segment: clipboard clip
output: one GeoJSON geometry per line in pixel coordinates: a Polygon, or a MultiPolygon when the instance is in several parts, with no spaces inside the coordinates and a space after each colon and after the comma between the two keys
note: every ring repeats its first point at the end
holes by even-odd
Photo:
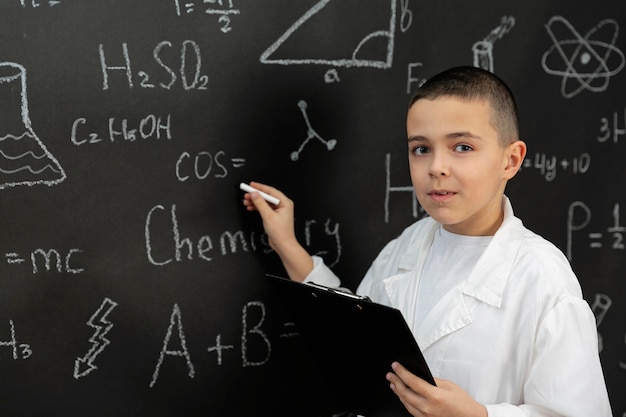
{"type": "Polygon", "coordinates": [[[343,289],[334,288],[321,285],[314,282],[307,282],[307,284],[319,289],[335,294],[349,298],[357,300],[371,302],[372,300],[368,296],[355,294],[347,290],[343,289]]]}

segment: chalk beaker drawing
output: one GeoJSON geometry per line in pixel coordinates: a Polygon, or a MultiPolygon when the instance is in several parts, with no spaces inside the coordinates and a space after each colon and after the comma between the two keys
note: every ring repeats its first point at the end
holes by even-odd
{"type": "Polygon", "coordinates": [[[58,162],[39,139],[32,128],[30,118],[26,90],[26,70],[21,64],[7,62],[0,62],[0,189],[21,185],[45,184],[50,186],[61,182],[66,178],[66,174],[58,162]]]}
{"type": "Polygon", "coordinates": [[[307,105],[306,101],[300,100],[298,104],[304,119],[307,126],[307,137],[300,146],[297,151],[292,152],[290,156],[292,161],[297,161],[301,152],[305,146],[311,139],[315,138],[324,144],[329,151],[334,149],[337,142],[335,139],[325,140],[313,129],[309,120],[307,113],[306,114],[307,105]]]}

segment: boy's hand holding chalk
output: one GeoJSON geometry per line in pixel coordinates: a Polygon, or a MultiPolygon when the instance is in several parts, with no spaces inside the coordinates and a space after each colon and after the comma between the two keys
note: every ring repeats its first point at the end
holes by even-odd
{"type": "Polygon", "coordinates": [[[272,204],[276,205],[276,206],[280,204],[280,200],[279,199],[252,187],[246,183],[242,182],[241,184],[240,182],[240,189],[247,192],[257,192],[263,199],[272,204]]]}

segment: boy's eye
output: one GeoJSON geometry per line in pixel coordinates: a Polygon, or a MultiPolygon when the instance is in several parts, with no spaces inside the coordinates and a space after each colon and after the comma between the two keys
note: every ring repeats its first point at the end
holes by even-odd
{"type": "Polygon", "coordinates": [[[470,146],[465,144],[460,144],[455,146],[455,150],[459,152],[468,152],[474,149],[470,146]]]}
{"type": "Polygon", "coordinates": [[[414,148],[413,147],[412,153],[414,153],[416,155],[423,155],[429,152],[429,149],[425,146],[418,146],[414,148]]]}

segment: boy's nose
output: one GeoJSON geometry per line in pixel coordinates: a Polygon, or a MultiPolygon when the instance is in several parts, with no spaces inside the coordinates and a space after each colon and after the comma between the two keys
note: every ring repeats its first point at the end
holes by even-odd
{"type": "Polygon", "coordinates": [[[438,154],[433,153],[430,166],[429,175],[434,178],[437,177],[444,177],[449,175],[448,163],[444,155],[438,154]]]}

